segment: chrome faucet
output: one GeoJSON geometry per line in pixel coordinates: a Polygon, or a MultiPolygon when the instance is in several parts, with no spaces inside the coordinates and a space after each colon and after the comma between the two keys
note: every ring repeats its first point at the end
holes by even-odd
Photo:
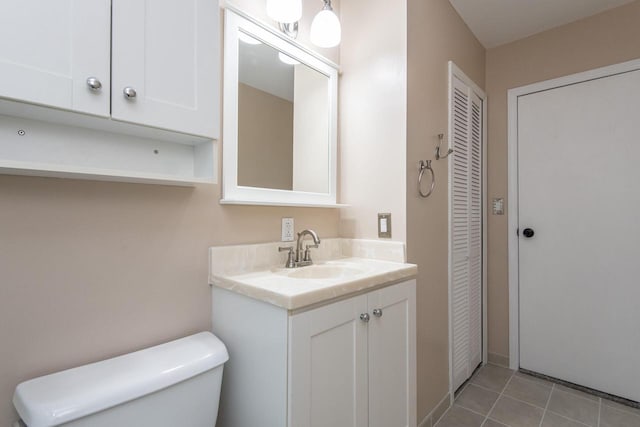
{"type": "Polygon", "coordinates": [[[318,248],[321,241],[316,232],[312,230],[306,229],[299,233],[298,234],[297,244],[296,247],[296,255],[295,262],[298,267],[310,265],[313,263],[310,254],[310,248],[318,248]],[[304,252],[302,248],[304,237],[308,235],[312,237],[314,244],[310,245],[306,245],[304,252]]]}

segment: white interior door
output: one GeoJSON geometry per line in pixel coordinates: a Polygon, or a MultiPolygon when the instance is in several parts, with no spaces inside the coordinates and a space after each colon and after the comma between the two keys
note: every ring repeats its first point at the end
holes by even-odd
{"type": "Polygon", "coordinates": [[[450,104],[451,138],[453,151],[450,164],[450,231],[449,256],[450,268],[451,352],[451,363],[453,391],[460,387],[472,374],[482,361],[482,299],[483,264],[482,251],[483,198],[482,187],[483,98],[467,84],[453,75],[451,85],[450,104]]]}
{"type": "Polygon", "coordinates": [[[640,402],[640,368],[637,363],[640,352],[640,222],[637,217],[640,203],[640,71],[633,71],[518,97],[519,274],[520,310],[520,367],[640,402]],[[526,227],[534,231],[533,237],[523,237],[526,227]]]}

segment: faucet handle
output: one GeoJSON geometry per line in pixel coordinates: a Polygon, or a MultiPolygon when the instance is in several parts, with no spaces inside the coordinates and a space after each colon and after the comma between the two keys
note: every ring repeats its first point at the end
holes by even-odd
{"type": "Polygon", "coordinates": [[[295,256],[294,247],[290,246],[285,246],[287,247],[280,247],[278,248],[279,252],[281,252],[288,251],[288,255],[287,260],[285,266],[285,268],[295,268],[295,256]]]}
{"type": "Polygon", "coordinates": [[[317,244],[308,244],[310,245],[305,245],[305,249],[304,254],[303,261],[311,261],[310,250],[312,248],[317,248],[320,246],[317,244]]]}

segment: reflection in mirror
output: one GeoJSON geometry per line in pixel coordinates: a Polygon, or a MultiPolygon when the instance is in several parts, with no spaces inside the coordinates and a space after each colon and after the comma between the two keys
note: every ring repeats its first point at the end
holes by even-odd
{"type": "Polygon", "coordinates": [[[329,119],[329,77],[247,34],[239,31],[238,101],[238,186],[320,193],[329,193],[329,166],[330,144],[329,119]]]}

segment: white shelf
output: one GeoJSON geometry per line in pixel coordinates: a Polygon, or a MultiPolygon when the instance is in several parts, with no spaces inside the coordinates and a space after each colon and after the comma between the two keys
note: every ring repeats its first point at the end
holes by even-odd
{"type": "Polygon", "coordinates": [[[50,164],[7,161],[0,160],[0,173],[8,175],[31,176],[106,181],[183,186],[192,186],[200,184],[213,184],[216,182],[211,178],[186,178],[177,176],[158,174],[143,173],[132,171],[125,171],[109,169],[92,168],[68,166],[62,166],[50,164]]]}
{"type": "Polygon", "coordinates": [[[186,186],[217,183],[215,141],[201,138],[186,140],[184,135],[176,135],[173,141],[170,133],[163,133],[161,138],[150,138],[62,124],[0,115],[0,173],[5,174],[140,183],[186,186]]]}

